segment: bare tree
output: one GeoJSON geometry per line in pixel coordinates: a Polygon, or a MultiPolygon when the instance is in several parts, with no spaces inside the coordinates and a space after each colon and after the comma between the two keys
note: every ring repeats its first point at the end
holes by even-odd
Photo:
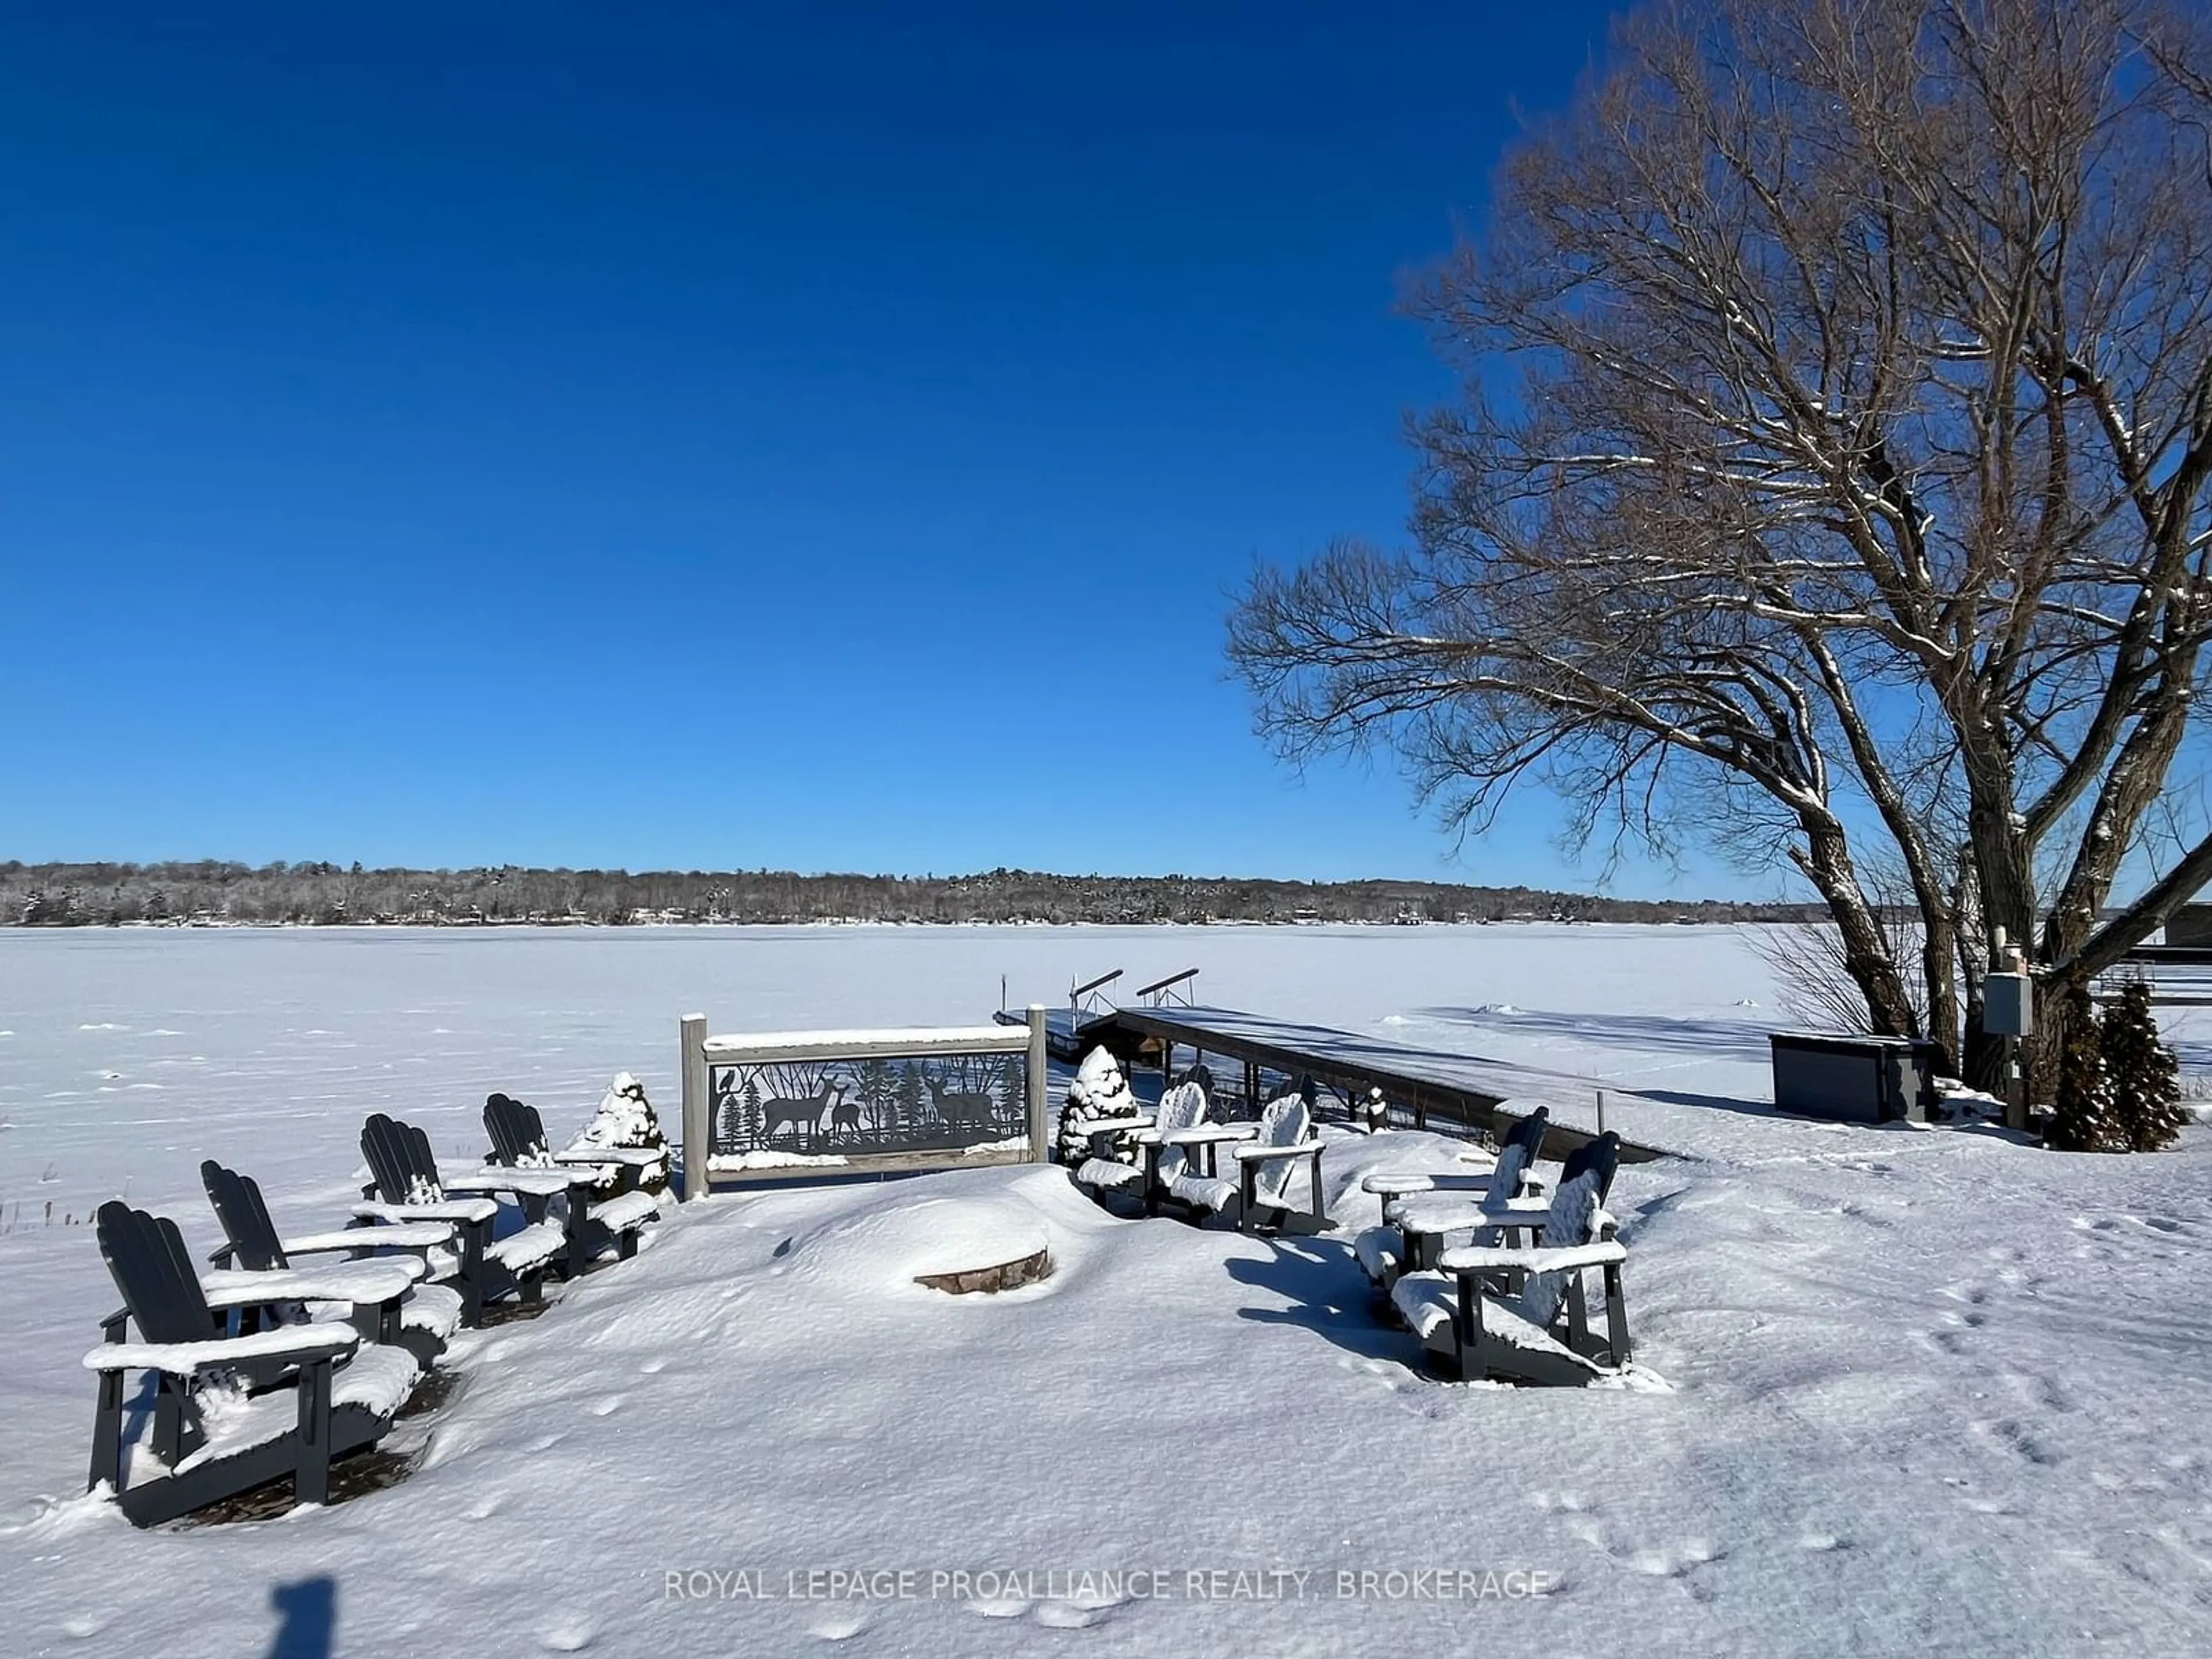
{"type": "MultiPolygon", "coordinates": [[[[1812,1030],[1869,1033],[1874,1028],[1867,999],[1854,978],[1840,932],[1832,922],[1804,921],[1742,927],[1738,933],[1771,970],[1778,990],[1781,1007],[1791,1018],[1812,1030]]],[[[1908,961],[1918,955],[1920,922],[1909,883],[1893,864],[1871,860],[1866,880],[1874,905],[1874,921],[1893,960],[1908,961]]],[[[1909,978],[1905,987],[1917,1030],[1930,1027],[1924,981],[1909,978]]]]}
{"type": "Polygon", "coordinates": [[[1700,781],[1705,827],[1781,846],[1826,905],[1874,1030],[1966,1042],[1986,1082],[1969,1005],[1992,929],[2033,944],[2038,974],[2053,988],[2106,968],[2212,874],[2212,836],[2177,849],[2117,917],[2102,915],[2187,736],[2212,603],[2206,506],[2212,472],[2212,185],[2205,25],[2191,7],[2142,0],[1663,0],[1619,26],[1611,66],[1506,160],[1487,232],[1430,274],[1412,304],[1468,378],[1461,399],[1413,427],[1424,467],[1407,553],[1336,545],[1297,571],[1261,570],[1231,617],[1230,657],[1255,694],[1260,726],[1288,754],[1368,742],[1394,749],[1462,822],[1483,823],[1516,783],[1540,780],[1577,804],[1582,831],[1663,840],[1700,781]],[[1863,847],[1901,872],[1921,916],[1908,963],[1879,925],[1861,872],[1863,847]]]}

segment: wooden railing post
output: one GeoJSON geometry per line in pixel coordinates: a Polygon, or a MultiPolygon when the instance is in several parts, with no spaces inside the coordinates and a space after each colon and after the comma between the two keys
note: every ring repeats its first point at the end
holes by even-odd
{"type": "Polygon", "coordinates": [[[708,1191],[708,1163],[713,1153],[708,1100],[708,1078],[703,1047],[706,1036],[706,1017],[702,1012],[684,1015],[680,1021],[682,1079],[684,1162],[683,1201],[688,1202],[703,1195],[708,1191]]]}
{"type": "Polygon", "coordinates": [[[1048,1116],[1048,1052],[1047,1036],[1046,1012],[1042,1005],[1032,1003],[1028,1008],[1027,1098],[1031,1161],[1042,1163],[1048,1160],[1050,1146],[1048,1116]]]}

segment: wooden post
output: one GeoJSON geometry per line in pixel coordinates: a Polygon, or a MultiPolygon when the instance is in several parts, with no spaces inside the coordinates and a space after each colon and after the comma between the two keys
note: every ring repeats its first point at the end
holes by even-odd
{"type": "MultiPolygon", "coordinates": [[[[2001,1042],[2001,1057],[2004,1070],[2003,1083],[2004,1121],[2007,1128],[2025,1132],[2028,1123],[2027,1088],[2019,1036],[2007,1033],[2001,1042]]],[[[2025,973],[2026,964],[2008,939],[2007,928],[2000,925],[1992,930],[1992,959],[1998,972],[2025,973]]]]}
{"type": "Polygon", "coordinates": [[[2008,1129],[2025,1132],[2028,1127],[2028,1103],[2021,1042],[2019,1037],[2008,1036],[2002,1041],[2002,1056],[2005,1071],[2004,1087],[2004,1123],[2008,1129]]]}
{"type": "Polygon", "coordinates": [[[1046,1012],[1042,1005],[1033,1003],[1028,1006],[1027,1100],[1030,1143],[1030,1162],[1048,1162],[1050,1152],[1048,1115],[1048,1056],[1046,1012]]]}
{"type": "Polygon", "coordinates": [[[1596,1091],[1596,1111],[1597,1133],[1601,1138],[1606,1132],[1605,1121],[1605,1091],[1601,1088],[1596,1091]]]}
{"type": "Polygon", "coordinates": [[[703,1012],[682,1016],[680,1031],[684,1156],[683,1202],[703,1196],[708,1190],[708,1165],[713,1152],[708,1101],[708,1076],[703,1049],[707,1019],[703,1012]]]}

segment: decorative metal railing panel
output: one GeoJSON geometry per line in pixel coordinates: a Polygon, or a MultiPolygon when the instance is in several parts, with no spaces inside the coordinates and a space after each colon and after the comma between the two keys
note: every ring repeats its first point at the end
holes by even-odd
{"type": "Polygon", "coordinates": [[[761,1167],[811,1160],[963,1149],[1012,1141],[1030,1133],[1025,1054],[935,1054],[710,1064],[706,1068],[714,1162],[761,1167]]]}
{"type": "Polygon", "coordinates": [[[716,1179],[734,1184],[861,1176],[1046,1160],[1048,1033],[1045,1009],[1032,1005],[1021,1022],[966,1027],[854,1029],[709,1036],[704,1014],[686,1014],[680,1022],[683,1088],[684,1194],[687,1200],[707,1194],[716,1179]]]}

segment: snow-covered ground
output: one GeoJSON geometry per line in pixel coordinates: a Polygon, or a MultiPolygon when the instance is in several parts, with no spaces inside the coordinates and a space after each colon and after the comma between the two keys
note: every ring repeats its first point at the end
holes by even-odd
{"type": "MultiPolygon", "coordinates": [[[[1852,1129],[1767,1116],[1766,1030],[1786,1023],[1759,958],[1726,929],[1431,928],[0,933],[0,1651],[183,1655],[476,1653],[857,1650],[904,1654],[2004,1653],[2184,1650],[2212,1635],[2211,1129],[2160,1157],[2100,1160],[2039,1152],[1986,1132],[1852,1129]],[[672,1120],[678,1015],[700,1007],[715,1031],[974,1021],[990,1011],[1122,965],[1132,985],[1199,963],[1202,1000],[1589,1076],[1711,1116],[1703,1157],[1624,1167],[1615,1188],[1639,1356],[1674,1392],[1546,1392],[1439,1384],[1415,1370],[1413,1340],[1377,1324],[1343,1238],[1273,1243],[1105,1217],[1050,1170],[980,1170],[900,1183],[720,1198],[673,1216],[641,1257],[564,1291],[548,1315],[458,1343],[461,1389],[430,1419],[423,1466],[396,1488],[274,1522],[143,1534],[80,1497],[94,1391],[78,1362],[114,1297],[82,1215],[112,1193],[177,1216],[197,1248],[213,1238],[196,1166],[213,1154],[259,1176],[286,1228],[332,1224],[357,1182],[360,1119],[380,1107],[424,1122],[442,1155],[477,1158],[483,1095],[505,1088],[573,1131],[617,1070],[634,1071],[672,1120]],[[999,1297],[951,1298],[909,1283],[957,1242],[1051,1249],[1054,1278],[999,1297]]],[[[1332,1147],[1327,1175],[1345,1236],[1375,1216],[1353,1194],[1366,1168],[1449,1156],[1447,1143],[1398,1134],[1332,1147]]],[[[2175,1018],[2191,1066],[2212,1020],[2175,1018]]]]}

